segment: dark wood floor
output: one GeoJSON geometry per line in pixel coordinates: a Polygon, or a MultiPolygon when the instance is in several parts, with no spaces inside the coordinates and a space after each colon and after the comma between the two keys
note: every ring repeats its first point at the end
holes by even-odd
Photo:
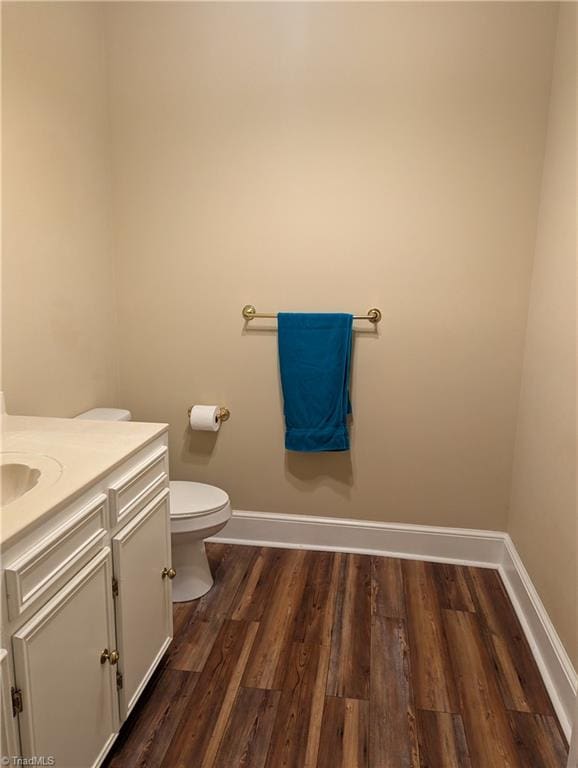
{"type": "Polygon", "coordinates": [[[175,639],[167,656],[120,735],[107,764],[108,768],[237,768],[566,768],[567,748],[530,650],[496,571],[377,557],[215,544],[208,547],[216,584],[211,591],[198,601],[174,605],[175,639]]]}

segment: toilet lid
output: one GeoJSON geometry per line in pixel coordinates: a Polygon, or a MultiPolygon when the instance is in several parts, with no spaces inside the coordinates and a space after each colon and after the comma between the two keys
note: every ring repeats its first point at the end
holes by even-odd
{"type": "Polygon", "coordinates": [[[171,517],[188,517],[207,514],[220,510],[229,503],[229,496],[221,489],[207,484],[185,481],[170,481],[171,505],[171,517]]]}

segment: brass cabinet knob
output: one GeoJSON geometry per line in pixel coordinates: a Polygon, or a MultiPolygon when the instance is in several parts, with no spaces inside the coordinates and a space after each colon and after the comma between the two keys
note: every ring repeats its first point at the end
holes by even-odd
{"type": "Polygon", "coordinates": [[[118,651],[116,650],[109,651],[106,647],[102,652],[100,656],[100,663],[103,664],[108,660],[111,665],[115,665],[119,660],[120,656],[118,651]]]}
{"type": "Polygon", "coordinates": [[[176,570],[172,567],[168,568],[165,567],[162,571],[161,574],[162,578],[168,577],[171,580],[175,578],[176,574],[176,570]]]}

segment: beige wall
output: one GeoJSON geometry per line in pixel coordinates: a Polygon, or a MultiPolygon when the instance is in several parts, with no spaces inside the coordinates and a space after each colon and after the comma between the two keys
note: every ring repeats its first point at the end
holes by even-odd
{"type": "Polygon", "coordinates": [[[112,116],[120,290],[121,400],[138,418],[170,421],[173,477],[215,482],[228,490],[236,508],[500,529],[506,528],[516,416],[557,7],[537,3],[237,4],[128,3],[111,6],[112,116]],[[378,305],[385,315],[376,335],[363,323],[355,337],[353,392],[352,453],[315,455],[285,454],[274,324],[259,321],[245,333],[240,311],[249,301],[262,310],[364,311],[378,305]],[[187,432],[186,408],[193,401],[229,405],[233,416],[217,436],[187,432]]]}
{"type": "Polygon", "coordinates": [[[2,3],[2,14],[3,244],[3,383],[9,413],[71,416],[98,403],[116,403],[118,366],[113,346],[115,335],[114,285],[111,240],[109,150],[106,53],[103,8],[91,3],[2,3]]]}
{"type": "Polygon", "coordinates": [[[574,663],[578,667],[578,649],[576,645],[576,369],[576,141],[576,6],[566,4],[561,7],[552,89],[526,344],[514,467],[509,530],[519,552],[574,663]]]}

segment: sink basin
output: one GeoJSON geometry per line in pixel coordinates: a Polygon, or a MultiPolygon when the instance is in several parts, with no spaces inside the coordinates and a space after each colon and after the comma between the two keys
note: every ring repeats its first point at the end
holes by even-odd
{"type": "Polygon", "coordinates": [[[8,452],[1,452],[0,457],[0,502],[3,508],[7,506],[33,490],[51,485],[58,480],[62,473],[62,465],[54,458],[39,454],[8,452]]]}
{"type": "Polygon", "coordinates": [[[41,476],[40,470],[21,463],[9,463],[0,465],[0,487],[1,491],[0,498],[2,505],[6,505],[23,495],[37,484],[41,476]]]}

